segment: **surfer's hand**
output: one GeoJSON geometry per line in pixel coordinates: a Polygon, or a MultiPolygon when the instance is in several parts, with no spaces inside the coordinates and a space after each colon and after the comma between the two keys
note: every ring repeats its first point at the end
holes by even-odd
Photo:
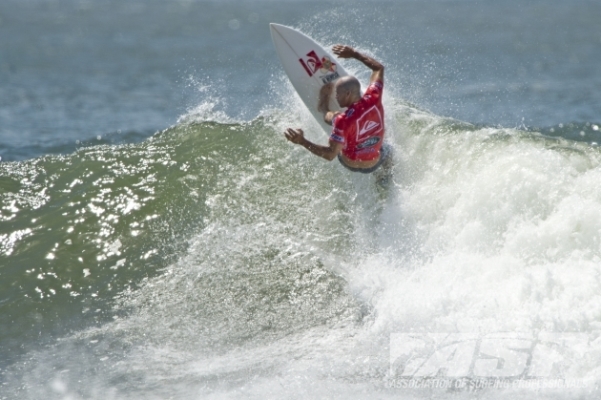
{"type": "Polygon", "coordinates": [[[350,58],[354,57],[356,53],[354,49],[352,47],[344,45],[334,45],[332,49],[334,53],[335,54],[340,58],[350,58]]]}
{"type": "Polygon", "coordinates": [[[301,144],[304,140],[304,132],[300,129],[295,130],[291,128],[288,128],[285,132],[284,134],[287,140],[288,140],[293,143],[297,144],[301,144]]]}

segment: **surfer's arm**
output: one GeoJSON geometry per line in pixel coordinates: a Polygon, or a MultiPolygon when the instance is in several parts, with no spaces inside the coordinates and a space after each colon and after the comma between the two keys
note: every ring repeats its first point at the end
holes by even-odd
{"type": "Polygon", "coordinates": [[[342,149],[344,145],[340,143],[330,140],[328,146],[323,146],[315,144],[304,138],[304,134],[301,129],[295,130],[290,128],[286,130],[285,135],[286,139],[296,144],[298,144],[304,147],[312,153],[329,161],[332,161],[339,154],[342,149]]]}
{"type": "Polygon", "coordinates": [[[370,83],[377,81],[384,81],[384,66],[380,63],[374,59],[359,52],[355,50],[350,46],[338,45],[334,45],[333,50],[334,54],[341,58],[354,58],[360,61],[369,68],[373,71],[370,79],[370,83]]]}
{"type": "Polygon", "coordinates": [[[319,112],[323,113],[325,122],[330,125],[332,124],[332,121],[336,115],[340,113],[340,111],[329,111],[329,102],[331,94],[334,84],[331,82],[321,87],[323,88],[320,89],[318,108],[319,112]]]}

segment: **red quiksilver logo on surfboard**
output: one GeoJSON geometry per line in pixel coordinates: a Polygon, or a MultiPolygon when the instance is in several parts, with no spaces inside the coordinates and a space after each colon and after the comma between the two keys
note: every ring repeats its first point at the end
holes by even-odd
{"type": "Polygon", "coordinates": [[[314,50],[308,52],[305,59],[301,58],[299,61],[303,67],[310,77],[319,71],[325,74],[331,73],[336,71],[336,64],[332,62],[328,56],[325,56],[320,59],[314,50]]]}
{"type": "Polygon", "coordinates": [[[301,64],[309,75],[310,77],[322,67],[321,61],[315,52],[316,51],[310,51],[306,56],[306,60],[300,59],[299,60],[301,64]]]}

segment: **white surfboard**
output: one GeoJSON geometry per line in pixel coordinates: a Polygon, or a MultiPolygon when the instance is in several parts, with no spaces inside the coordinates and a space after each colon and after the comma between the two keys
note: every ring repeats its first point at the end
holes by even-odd
{"type": "MultiPolygon", "coordinates": [[[[319,91],[324,84],[335,81],[340,77],[348,75],[335,58],[320,45],[311,38],[292,28],[277,24],[271,23],[270,27],[272,39],[277,53],[287,75],[300,97],[315,118],[329,135],[332,128],[323,121],[323,114],[317,111],[319,91]]],[[[336,110],[340,109],[333,95],[330,101],[330,110],[336,110]]]]}

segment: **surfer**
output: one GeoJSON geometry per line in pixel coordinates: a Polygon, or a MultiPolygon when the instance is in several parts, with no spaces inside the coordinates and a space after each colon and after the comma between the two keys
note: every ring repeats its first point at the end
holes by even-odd
{"type": "Polygon", "coordinates": [[[361,96],[359,81],[353,76],[340,77],[335,83],[330,83],[323,86],[320,92],[318,110],[323,113],[325,122],[333,126],[327,147],[313,143],[305,138],[303,130],[290,128],[285,131],[285,138],[293,143],[301,145],[314,154],[330,161],[337,157],[342,165],[353,172],[370,173],[375,171],[382,166],[389,173],[377,178],[387,182],[392,162],[392,147],[384,142],[384,112],[382,104],[382,96],[384,81],[384,66],[372,58],[358,52],[351,47],[343,45],[334,45],[333,52],[340,58],[353,58],[360,61],[373,71],[371,75],[370,82],[365,94],[361,96]],[[333,90],[338,104],[343,108],[348,108],[343,112],[329,110],[329,99],[333,90]]]}

